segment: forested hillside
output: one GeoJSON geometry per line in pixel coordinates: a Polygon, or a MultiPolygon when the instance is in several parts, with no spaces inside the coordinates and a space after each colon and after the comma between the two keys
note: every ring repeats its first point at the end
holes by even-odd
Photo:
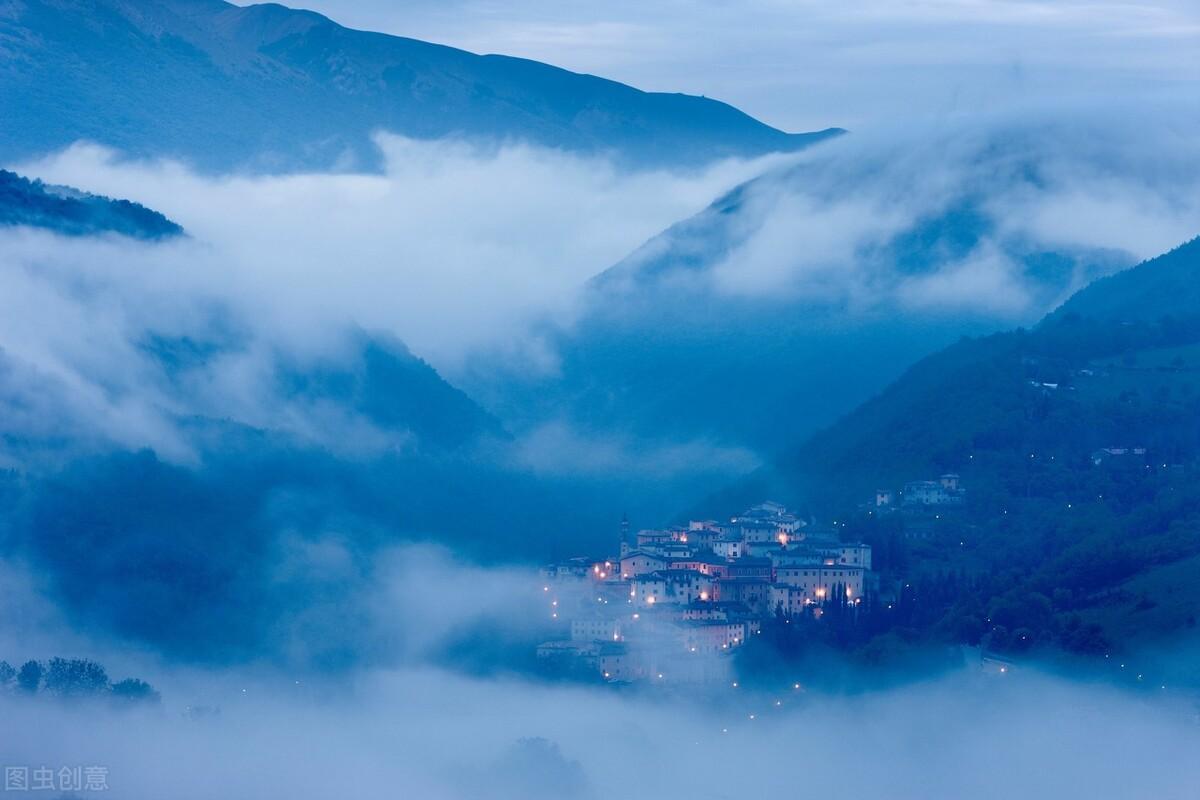
{"type": "Polygon", "coordinates": [[[65,187],[51,186],[37,180],[30,180],[7,170],[0,170],[0,226],[27,226],[43,228],[67,235],[88,235],[110,232],[141,239],[155,240],[183,234],[183,228],[160,213],[134,202],[89,194],[65,187]]]}
{"type": "Polygon", "coordinates": [[[1195,301],[1195,277],[1200,268],[1200,239],[1083,290],[1034,328],[963,341],[917,364],[883,393],[796,449],[739,491],[750,494],[768,491],[806,504],[818,519],[832,519],[844,538],[875,544],[886,607],[871,608],[841,633],[845,644],[861,645],[877,634],[970,643],[1013,654],[1046,646],[1094,655],[1117,652],[1195,627],[1200,597],[1193,587],[1200,542],[1200,304],[1195,301]],[[966,505],[938,507],[904,502],[905,483],[957,472],[966,493],[966,505]],[[893,504],[877,505],[876,489],[894,490],[893,504]]]}

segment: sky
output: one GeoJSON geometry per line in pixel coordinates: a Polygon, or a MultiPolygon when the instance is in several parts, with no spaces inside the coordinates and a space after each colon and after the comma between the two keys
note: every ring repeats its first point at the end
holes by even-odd
{"type": "Polygon", "coordinates": [[[304,4],[346,25],[449,44],[477,52],[521,56],[622,81],[647,90],[700,94],[727,101],[774,126],[793,131],[839,126],[857,130],[899,120],[950,118],[1025,104],[1058,107],[1123,96],[1170,103],[1181,95],[1200,98],[1200,4],[1184,0],[1131,3],[1118,0],[865,0],[846,4],[805,0],[704,0],[700,2],[619,0],[598,3],[575,0],[406,0],[307,0],[304,4]]]}

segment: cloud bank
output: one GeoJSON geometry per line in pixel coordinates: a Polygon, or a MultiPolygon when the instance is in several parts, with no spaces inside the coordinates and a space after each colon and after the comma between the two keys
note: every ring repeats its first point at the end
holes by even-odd
{"type": "Polygon", "coordinates": [[[720,163],[698,173],[624,172],[607,162],[517,145],[487,151],[451,142],[417,142],[381,134],[378,140],[386,159],[385,174],[203,178],[173,163],[130,163],[98,147],[83,145],[20,169],[43,178],[117,196],[134,197],[180,221],[194,238],[165,252],[148,248],[129,254],[99,253],[90,269],[157,293],[156,306],[171,293],[224,301],[295,348],[319,349],[329,329],[350,325],[392,333],[437,366],[451,371],[468,349],[516,339],[530,317],[567,314],[579,285],[673,221],[700,209],[712,196],[761,170],[770,160],[720,163]],[[107,263],[119,258],[138,262],[124,267],[107,263]]]}
{"type": "Polygon", "coordinates": [[[663,281],[664,293],[706,291],[727,298],[840,310],[845,319],[884,308],[927,315],[972,314],[1008,323],[1032,321],[1097,276],[1166,251],[1200,231],[1200,154],[1193,136],[1167,118],[1146,114],[1136,126],[1107,112],[1068,118],[1060,114],[1019,118],[999,116],[986,123],[940,127],[899,127],[848,136],[798,156],[793,163],[772,170],[641,250],[612,273],[613,278],[642,276],[663,281]]]}
{"type": "Polygon", "coordinates": [[[194,682],[196,695],[219,707],[219,713],[188,720],[177,707],[140,715],[47,708],[5,699],[6,731],[22,732],[5,743],[6,764],[104,765],[112,793],[125,797],[368,797],[395,793],[430,798],[602,797],[617,791],[626,796],[723,798],[802,792],[825,796],[1052,798],[1066,796],[1188,798],[1200,780],[1193,754],[1200,741],[1194,722],[1178,708],[1035,676],[999,683],[965,673],[935,684],[857,697],[824,697],[763,694],[622,695],[599,690],[535,685],[512,679],[480,681],[426,669],[366,675],[350,693],[328,693],[279,679],[194,682]]]}
{"type": "Polygon", "coordinates": [[[537,681],[504,667],[474,674],[462,670],[468,659],[445,660],[445,645],[467,633],[476,650],[487,647],[483,630],[513,631],[503,654],[511,665],[547,631],[540,581],[531,570],[474,568],[439,549],[408,547],[385,552],[367,579],[333,540],[305,552],[286,570],[315,570],[327,582],[353,573],[357,589],[338,598],[320,590],[307,593],[296,624],[279,629],[291,650],[328,647],[330,638],[360,638],[359,654],[374,653],[332,679],[298,662],[208,670],[185,666],[93,636],[80,636],[64,625],[15,571],[5,571],[5,615],[39,609],[21,625],[3,615],[4,631],[21,635],[0,638],[0,657],[11,660],[66,655],[100,658],[113,670],[148,678],[164,695],[160,707],[119,709],[85,702],[67,703],[0,690],[0,710],[6,721],[0,740],[5,766],[102,766],[111,792],[120,797],[367,797],[393,793],[448,799],[602,797],[618,790],[627,796],[723,798],[792,793],[894,797],[1188,798],[1200,783],[1200,768],[1191,756],[1200,742],[1195,696],[1187,686],[1130,691],[1070,681],[1021,667],[1005,675],[985,674],[971,661],[941,676],[884,690],[796,688],[791,677],[738,684],[617,688],[537,681]]]}

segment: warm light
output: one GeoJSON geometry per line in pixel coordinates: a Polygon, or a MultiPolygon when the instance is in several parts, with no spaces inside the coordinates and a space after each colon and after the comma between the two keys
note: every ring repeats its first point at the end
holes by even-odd
{"type": "Polygon", "coordinates": [[[599,565],[595,565],[594,568],[593,567],[595,573],[599,573],[600,572],[600,568],[599,565]]]}
{"type": "Polygon", "coordinates": [[[709,599],[709,595],[707,591],[702,591],[699,596],[702,601],[706,601],[709,599]]]}
{"type": "Polygon", "coordinates": [[[786,533],[782,533],[778,535],[778,540],[781,545],[787,545],[788,541],[788,537],[786,533]]]}
{"type": "Polygon", "coordinates": [[[548,592],[550,587],[548,586],[544,586],[543,589],[544,592],[548,592]]]}
{"type": "Polygon", "coordinates": [[[647,599],[647,603],[652,605],[656,602],[656,598],[653,596],[649,596],[647,599]]]}

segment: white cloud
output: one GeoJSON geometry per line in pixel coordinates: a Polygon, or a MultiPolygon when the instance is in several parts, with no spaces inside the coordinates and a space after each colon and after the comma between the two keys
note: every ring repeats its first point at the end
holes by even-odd
{"type": "Polygon", "coordinates": [[[1100,273],[1162,253],[1200,233],[1200,147],[1171,118],[1129,107],[1121,121],[1112,119],[1115,112],[998,117],[985,124],[895,128],[847,137],[799,155],[794,165],[780,168],[749,185],[731,214],[715,215],[643,250],[639,256],[697,279],[689,260],[704,261],[712,288],[724,296],[790,300],[810,307],[840,309],[846,316],[896,305],[933,313],[965,311],[1008,322],[1032,321],[1100,273]]]}
{"type": "Polygon", "coordinates": [[[548,318],[569,319],[584,282],[673,221],[701,209],[710,199],[773,161],[718,163],[701,172],[624,172],[605,161],[521,146],[480,150],[455,142],[421,143],[380,135],[388,166],[383,175],[306,174],[268,177],[203,177],[171,162],[132,162],[85,143],[18,169],[29,175],[143,203],[183,223],[191,238],[154,245],[109,237],[75,239],[22,229],[0,229],[0,344],[6,366],[0,385],[12,410],[2,427],[23,436],[62,437],[65,444],[83,446],[95,441],[154,448],[167,458],[186,462],[192,454],[169,420],[196,414],[293,432],[343,451],[387,445],[373,429],[332,406],[283,404],[273,389],[271,367],[281,357],[302,366],[346,362],[351,330],[393,335],[452,379],[467,356],[480,349],[524,361],[526,370],[552,369],[555,361],[530,326],[548,318]],[[149,334],[204,342],[237,336],[239,347],[208,359],[203,368],[169,381],[143,348],[149,334]]]}
{"type": "Polygon", "coordinates": [[[515,341],[531,319],[568,314],[580,284],[671,223],[702,208],[716,194],[753,174],[767,162],[724,162],[699,173],[626,173],[606,162],[520,146],[481,151],[456,143],[421,143],[381,135],[387,166],[385,175],[311,175],[204,178],[171,163],[128,163],[96,147],[80,146],[20,169],[40,177],[119,197],[131,197],[181,222],[196,241],[137,253],[137,276],[118,266],[94,266],[164,293],[179,290],[230,303],[260,328],[271,328],[295,349],[318,345],[331,330],[350,324],[394,334],[435,365],[451,372],[470,349],[515,341]]]}
{"type": "Polygon", "coordinates": [[[695,690],[664,696],[458,677],[434,670],[405,670],[367,675],[350,690],[297,684],[287,675],[193,680],[191,694],[164,684],[170,709],[162,714],[132,714],[3,701],[7,730],[22,732],[6,741],[6,764],[99,764],[107,767],[111,792],[133,799],[168,796],[184,799],[216,796],[363,797],[394,793],[431,799],[546,798],[570,796],[605,796],[615,791],[635,797],[720,798],[779,795],[996,798],[1185,798],[1200,776],[1194,753],[1200,742],[1194,723],[1171,705],[1036,676],[999,681],[964,674],[928,685],[855,697],[781,694],[786,705],[775,708],[774,695],[695,690]],[[187,720],[174,690],[194,703],[219,707],[219,714],[187,720]],[[527,737],[543,737],[556,747],[513,748],[527,737]]]}
{"type": "MultiPolygon", "coordinates": [[[[607,796],[615,785],[632,796],[724,798],[779,795],[1010,798],[1184,798],[1200,778],[1194,754],[1200,742],[1187,687],[1145,687],[1132,694],[1096,683],[1076,683],[1021,666],[1002,676],[980,672],[976,653],[965,651],[963,668],[899,688],[827,693],[815,687],[793,688],[794,675],[770,681],[692,685],[678,691],[546,683],[508,673],[476,678],[434,665],[443,643],[480,622],[496,627],[535,627],[546,609],[541,583],[529,569],[485,569],[458,562],[445,551],[413,546],[381,554],[365,575],[336,540],[298,550],[282,572],[312,572],[348,594],[311,593],[312,615],[285,632],[302,648],[324,633],[367,635],[362,651],[390,653],[389,666],[362,666],[336,675],[254,666],[214,670],[184,667],[75,634],[39,599],[21,571],[1,562],[0,658],[91,657],[109,668],[110,676],[148,679],[163,695],[162,709],[134,710],[0,694],[5,765],[106,766],[110,791],[126,798],[292,797],[369,796],[391,793],[453,800],[607,796]],[[529,737],[542,737],[552,745],[518,745],[529,737]],[[373,624],[358,628],[363,611],[373,624]]],[[[1170,662],[1195,657],[1193,651],[1173,649],[1170,662]]]]}

